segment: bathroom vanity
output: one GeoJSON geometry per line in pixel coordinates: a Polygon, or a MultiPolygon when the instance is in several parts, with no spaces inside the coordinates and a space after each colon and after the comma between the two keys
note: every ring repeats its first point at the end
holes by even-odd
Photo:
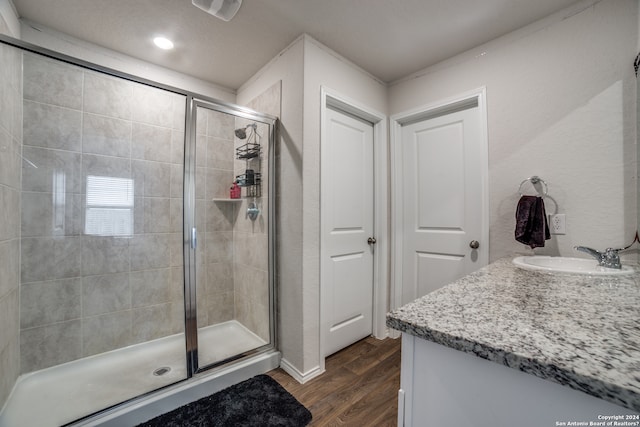
{"type": "Polygon", "coordinates": [[[462,426],[485,427],[520,426],[533,427],[583,425],[590,426],[640,426],[640,274],[613,276],[595,276],[528,271],[514,266],[511,258],[505,258],[400,308],[387,315],[387,325],[402,332],[401,389],[399,393],[399,426],[462,426]]]}

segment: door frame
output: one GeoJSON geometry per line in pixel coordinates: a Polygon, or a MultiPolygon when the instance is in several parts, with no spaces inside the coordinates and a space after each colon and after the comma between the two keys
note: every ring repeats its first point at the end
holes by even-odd
{"type": "Polygon", "coordinates": [[[325,86],[321,86],[320,131],[320,312],[320,343],[319,347],[320,372],[325,371],[325,343],[328,330],[325,320],[329,318],[327,296],[323,289],[324,248],[323,237],[327,226],[323,209],[326,205],[325,198],[327,194],[326,182],[321,178],[329,173],[326,152],[323,148],[327,143],[326,137],[327,113],[328,108],[341,111],[371,123],[373,127],[374,184],[374,219],[373,232],[377,241],[373,259],[373,299],[372,332],[376,338],[382,339],[388,336],[389,331],[386,325],[386,314],[388,310],[388,292],[389,286],[388,253],[390,245],[388,218],[388,201],[389,197],[387,119],[386,115],[359,103],[325,86]]]}
{"type": "MultiPolygon", "coordinates": [[[[391,260],[390,309],[398,308],[402,302],[403,287],[402,266],[404,237],[402,231],[403,227],[404,199],[402,180],[402,126],[408,124],[470,108],[477,106],[481,133],[480,140],[482,156],[480,160],[482,164],[481,181],[482,190],[481,194],[482,206],[480,211],[482,228],[479,237],[487,249],[484,253],[481,265],[488,264],[489,226],[488,158],[488,135],[486,97],[486,87],[481,87],[474,90],[460,94],[456,96],[431,103],[400,113],[390,116],[390,140],[392,145],[390,150],[391,184],[392,191],[391,198],[392,221],[391,226],[392,245],[391,260]]],[[[399,337],[400,333],[396,331],[391,331],[391,337],[399,337]]]]}

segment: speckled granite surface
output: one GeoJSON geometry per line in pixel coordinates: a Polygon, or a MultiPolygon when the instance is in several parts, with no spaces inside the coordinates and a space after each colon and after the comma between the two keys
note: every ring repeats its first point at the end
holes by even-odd
{"type": "Polygon", "coordinates": [[[627,276],[597,278],[577,275],[556,275],[519,269],[511,263],[512,258],[505,258],[396,310],[387,315],[387,325],[392,328],[561,384],[640,412],[640,273],[627,276]]]}

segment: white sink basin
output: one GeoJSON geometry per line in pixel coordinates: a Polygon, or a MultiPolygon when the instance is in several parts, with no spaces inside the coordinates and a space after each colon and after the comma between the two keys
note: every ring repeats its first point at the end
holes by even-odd
{"type": "Polygon", "coordinates": [[[625,275],[634,273],[634,269],[628,266],[624,266],[619,270],[599,266],[596,260],[578,258],[562,257],[540,256],[522,256],[514,259],[513,263],[518,267],[529,270],[545,271],[555,273],[565,273],[589,275],[625,275]]]}

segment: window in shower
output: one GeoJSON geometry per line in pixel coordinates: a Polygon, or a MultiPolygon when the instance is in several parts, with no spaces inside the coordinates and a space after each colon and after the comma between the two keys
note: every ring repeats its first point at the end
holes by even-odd
{"type": "Polygon", "coordinates": [[[88,175],[86,185],[85,234],[100,236],[129,236],[133,234],[133,219],[134,203],[133,180],[124,178],[88,175]]]}

